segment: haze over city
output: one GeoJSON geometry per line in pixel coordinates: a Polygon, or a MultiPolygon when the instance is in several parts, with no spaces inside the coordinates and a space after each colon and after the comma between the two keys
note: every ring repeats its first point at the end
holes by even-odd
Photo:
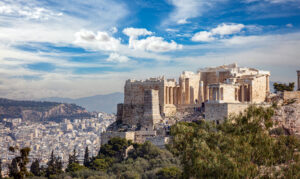
{"type": "Polygon", "coordinates": [[[239,1],[221,0],[208,1],[198,0],[163,0],[159,1],[139,0],[118,1],[120,0],[100,1],[87,0],[83,1],[40,0],[0,0],[0,96],[15,99],[36,99],[48,97],[66,97],[75,98],[115,92],[123,92],[125,80],[130,78],[141,79],[165,75],[169,78],[177,78],[182,70],[195,71],[199,68],[229,64],[236,62],[241,66],[251,67],[271,71],[270,81],[291,82],[296,80],[296,72],[300,65],[300,0],[243,0],[239,1]]]}

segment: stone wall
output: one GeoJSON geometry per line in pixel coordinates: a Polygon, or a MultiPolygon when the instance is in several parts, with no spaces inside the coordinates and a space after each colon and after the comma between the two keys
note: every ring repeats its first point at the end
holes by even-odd
{"type": "Polygon", "coordinates": [[[144,93],[144,111],[143,118],[141,121],[141,126],[147,130],[153,130],[154,125],[158,123],[162,120],[160,113],[159,102],[158,90],[145,90],[144,93]]]}
{"type": "Polygon", "coordinates": [[[211,121],[219,121],[219,122],[230,116],[232,114],[238,114],[242,112],[244,112],[244,110],[248,108],[249,104],[245,103],[206,103],[205,106],[205,119],[211,121]]]}
{"type": "Polygon", "coordinates": [[[103,132],[101,135],[101,145],[103,145],[107,143],[108,143],[108,142],[111,138],[118,137],[123,138],[127,140],[132,140],[134,143],[135,139],[135,133],[134,131],[126,132],[122,132],[110,131],[108,132],[103,132]]]}
{"type": "Polygon", "coordinates": [[[266,99],[267,93],[270,91],[267,91],[267,80],[266,76],[257,76],[259,77],[254,77],[254,78],[251,82],[251,102],[256,103],[260,103],[265,101],[266,99]]]}
{"type": "Polygon", "coordinates": [[[286,102],[286,100],[297,99],[300,101],[300,91],[284,91],[283,94],[283,98],[286,102]]]}

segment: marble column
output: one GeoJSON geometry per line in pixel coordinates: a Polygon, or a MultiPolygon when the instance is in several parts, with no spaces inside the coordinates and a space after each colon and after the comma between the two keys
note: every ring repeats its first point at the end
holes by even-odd
{"type": "Polygon", "coordinates": [[[173,87],[171,87],[169,88],[170,92],[170,104],[173,104],[173,87]]]}
{"type": "Polygon", "coordinates": [[[165,98],[166,96],[165,100],[166,98],[165,104],[169,104],[169,90],[167,86],[165,92],[165,98]]]}

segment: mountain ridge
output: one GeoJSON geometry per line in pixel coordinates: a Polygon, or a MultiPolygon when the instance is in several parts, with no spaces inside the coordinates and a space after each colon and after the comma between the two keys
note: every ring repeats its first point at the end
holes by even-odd
{"type": "Polygon", "coordinates": [[[75,104],[83,107],[87,110],[91,112],[93,111],[111,113],[116,113],[117,108],[117,104],[123,102],[124,96],[124,94],[119,92],[114,92],[116,93],[104,94],[103,96],[103,94],[78,98],[72,99],[74,98],[67,98],[53,97],[37,99],[40,101],[46,101],[55,102],[68,103],[75,104]]]}

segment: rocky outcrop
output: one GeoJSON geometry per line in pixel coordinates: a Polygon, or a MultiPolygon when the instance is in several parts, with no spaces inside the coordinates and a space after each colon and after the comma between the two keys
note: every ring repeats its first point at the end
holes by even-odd
{"type": "Polygon", "coordinates": [[[300,103],[297,101],[292,102],[294,103],[288,104],[284,104],[280,105],[276,111],[275,110],[275,114],[272,119],[277,123],[276,126],[277,127],[281,127],[287,130],[288,130],[289,133],[292,134],[300,135],[300,103]]]}

